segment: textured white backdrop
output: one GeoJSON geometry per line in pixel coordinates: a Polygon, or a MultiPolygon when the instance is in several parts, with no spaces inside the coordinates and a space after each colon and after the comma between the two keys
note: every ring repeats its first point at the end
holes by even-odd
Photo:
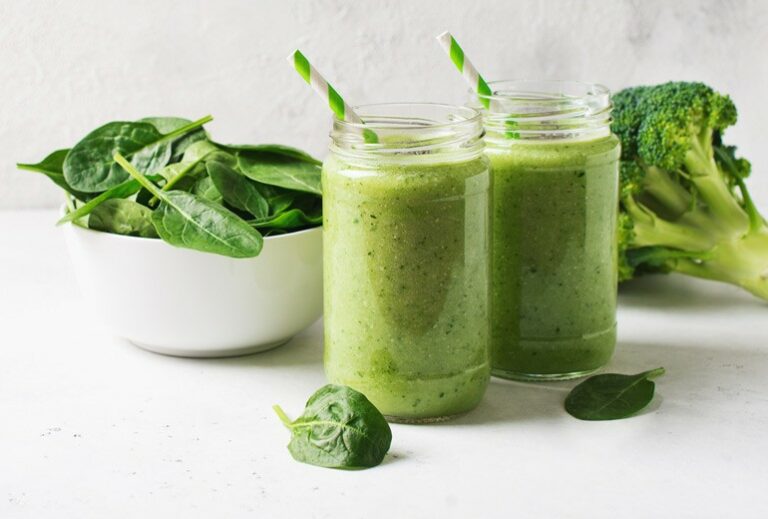
{"type": "Polygon", "coordinates": [[[765,148],[765,131],[768,114],[765,90],[768,80],[768,1],[726,0],[622,0],[462,0],[379,1],[347,0],[182,0],[74,0],[64,1],[0,0],[0,208],[39,207],[58,205],[61,194],[44,178],[15,170],[13,162],[39,160],[47,151],[70,145],[96,126],[113,119],[134,119],[151,115],[176,115],[194,118],[210,113],[217,119],[208,127],[220,141],[281,142],[300,146],[322,157],[327,143],[328,113],[284,60],[295,47],[300,47],[352,103],[417,100],[463,103],[466,89],[433,38],[442,30],[452,30],[486,77],[572,79],[601,82],[615,89],[628,85],[677,79],[702,80],[732,95],[741,111],[740,124],[726,136],[753,161],[755,173],[751,184],[759,203],[768,206],[768,152],[765,148]]]}

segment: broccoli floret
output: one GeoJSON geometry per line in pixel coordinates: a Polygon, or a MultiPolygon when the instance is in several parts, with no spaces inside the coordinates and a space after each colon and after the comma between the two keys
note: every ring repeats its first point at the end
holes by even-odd
{"type": "Polygon", "coordinates": [[[736,156],[736,148],[722,143],[722,132],[737,121],[736,107],[730,98],[701,83],[672,82],[659,85],[632,87],[615,94],[612,129],[622,142],[620,173],[621,185],[621,214],[619,224],[619,278],[624,280],[649,272],[674,272],[735,284],[764,299],[768,299],[768,227],[752,201],[744,181],[750,173],[751,165],[747,160],[736,156]]]}

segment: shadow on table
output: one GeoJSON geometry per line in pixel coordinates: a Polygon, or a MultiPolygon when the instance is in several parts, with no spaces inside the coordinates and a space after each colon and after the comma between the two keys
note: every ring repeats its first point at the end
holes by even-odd
{"type": "MultiPolygon", "coordinates": [[[[267,351],[232,357],[196,358],[168,356],[141,349],[145,354],[175,360],[173,361],[196,362],[226,366],[241,367],[258,366],[266,368],[295,367],[310,365],[316,365],[322,370],[323,349],[322,332],[318,333],[314,328],[321,325],[317,323],[300,333],[284,344],[267,351]]],[[[132,348],[142,349],[133,345],[125,339],[126,344],[132,348]]]]}
{"type": "Polygon", "coordinates": [[[680,275],[648,275],[621,284],[619,288],[619,303],[622,307],[639,308],[654,308],[665,309],[669,308],[690,309],[717,309],[761,306],[766,307],[766,303],[737,287],[726,284],[692,278],[680,275]]]}
{"type": "MultiPolygon", "coordinates": [[[[657,380],[657,394],[653,401],[640,415],[653,413],[660,409],[664,412],[672,411],[677,414],[698,414],[709,399],[717,392],[730,391],[736,394],[742,389],[738,387],[723,387],[721,380],[743,380],[747,385],[752,378],[768,370],[768,355],[758,349],[752,350],[735,349],[726,347],[719,349],[697,345],[693,334],[688,342],[679,342],[674,345],[633,342],[620,343],[612,360],[601,372],[634,374],[661,366],[666,369],[666,374],[657,380]]],[[[535,383],[512,382],[493,378],[483,401],[473,412],[446,423],[460,425],[477,425],[498,422],[524,422],[529,421],[570,419],[562,406],[569,391],[583,379],[559,382],[535,383]]]]}

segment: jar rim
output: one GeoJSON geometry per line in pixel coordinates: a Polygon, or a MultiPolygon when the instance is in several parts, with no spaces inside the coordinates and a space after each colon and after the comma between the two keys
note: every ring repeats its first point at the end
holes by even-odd
{"type": "Polygon", "coordinates": [[[607,103],[610,103],[610,89],[603,84],[569,80],[542,80],[520,79],[501,79],[487,82],[492,94],[482,94],[470,92],[478,98],[493,101],[519,101],[523,102],[552,103],[561,102],[565,99],[575,100],[599,97],[604,97],[607,103]]]}
{"type": "Polygon", "coordinates": [[[381,103],[356,106],[355,110],[364,122],[351,122],[334,117],[331,135],[331,150],[348,156],[378,156],[403,157],[438,153],[445,159],[457,160],[481,153],[484,145],[482,139],[484,131],[482,113],[473,107],[438,103],[405,102],[401,103],[381,103]],[[374,131],[378,138],[374,141],[364,138],[367,131],[374,131]]]}
{"type": "Polygon", "coordinates": [[[373,130],[386,130],[407,131],[411,130],[422,131],[426,129],[442,129],[459,125],[469,125],[481,123],[482,115],[478,110],[468,106],[429,102],[387,102],[358,105],[352,107],[364,122],[360,123],[341,119],[334,115],[334,125],[344,129],[359,131],[366,129],[373,130]],[[453,115],[461,118],[454,120],[437,121],[422,117],[415,117],[404,114],[399,115],[382,113],[376,116],[375,111],[385,112],[389,108],[403,108],[405,112],[410,109],[427,108],[431,109],[444,110],[446,115],[453,115]],[[376,120],[370,121],[375,117],[389,117],[392,121],[376,120]],[[414,120],[417,124],[403,122],[407,120],[414,120]]]}
{"type": "Polygon", "coordinates": [[[601,84],[567,80],[500,80],[488,82],[492,94],[486,95],[471,92],[471,106],[480,109],[484,119],[487,141],[509,142],[510,140],[529,139],[541,140],[592,139],[610,134],[612,104],[610,90],[601,84]]]}

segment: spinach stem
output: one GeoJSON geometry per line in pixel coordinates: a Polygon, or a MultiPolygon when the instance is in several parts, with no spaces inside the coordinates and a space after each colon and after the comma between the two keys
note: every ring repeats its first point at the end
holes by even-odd
{"type": "MultiPolygon", "coordinates": [[[[200,163],[205,157],[204,156],[192,162],[184,169],[175,176],[168,180],[165,185],[161,189],[161,191],[168,191],[177,183],[182,179],[200,163]]],[[[149,200],[148,204],[153,207],[157,204],[158,200],[158,196],[154,196],[149,200]]]]}
{"type": "Polygon", "coordinates": [[[273,405],[273,409],[283,423],[287,428],[292,429],[292,422],[279,405],[273,405]]]}
{"type": "Polygon", "coordinates": [[[192,122],[177,129],[169,133],[164,135],[162,141],[175,138],[188,132],[193,129],[197,128],[213,120],[213,118],[211,115],[207,115],[207,116],[192,122]]]}
{"type": "Polygon", "coordinates": [[[665,369],[662,367],[661,367],[651,370],[650,370],[644,373],[646,379],[651,379],[656,378],[665,374],[665,369]]]}
{"type": "Polygon", "coordinates": [[[121,166],[137,181],[152,194],[158,198],[162,198],[162,194],[160,194],[160,190],[143,175],[134,168],[132,164],[125,159],[120,153],[114,153],[113,159],[121,166]]]}

